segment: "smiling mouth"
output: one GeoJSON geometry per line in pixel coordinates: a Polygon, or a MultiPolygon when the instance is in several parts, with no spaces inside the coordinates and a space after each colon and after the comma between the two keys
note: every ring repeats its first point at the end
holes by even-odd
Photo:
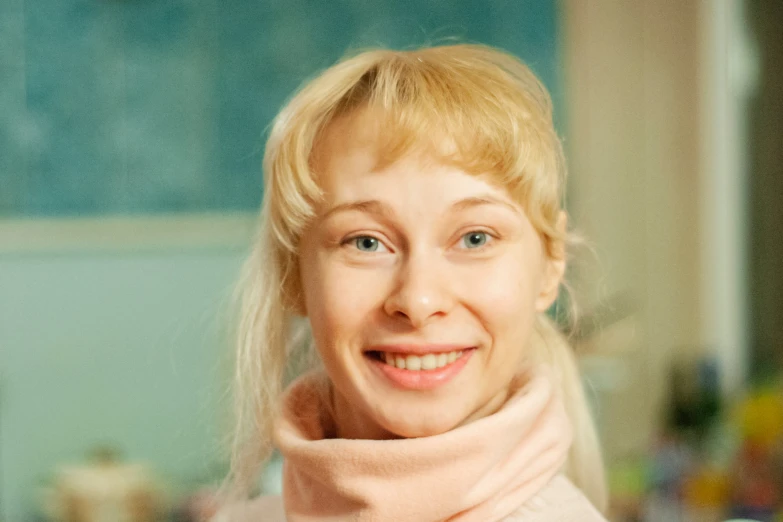
{"type": "Polygon", "coordinates": [[[465,349],[448,352],[417,355],[376,351],[367,352],[368,356],[386,365],[399,369],[414,371],[421,371],[436,370],[447,366],[455,362],[466,354],[471,349],[465,349]]]}

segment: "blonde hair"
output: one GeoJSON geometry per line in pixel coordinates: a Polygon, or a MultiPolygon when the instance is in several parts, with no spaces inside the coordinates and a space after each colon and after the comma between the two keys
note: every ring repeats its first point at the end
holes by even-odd
{"type": "MultiPolygon", "coordinates": [[[[264,161],[265,185],[258,235],[238,285],[241,306],[236,365],[236,399],[237,421],[232,456],[232,482],[238,491],[245,494],[255,482],[258,472],[272,451],[271,425],[291,361],[301,356],[302,344],[291,341],[296,305],[300,298],[297,249],[302,231],[314,214],[313,204],[321,194],[312,166],[312,155],[319,138],[332,121],[359,108],[378,109],[382,122],[385,156],[389,162],[416,147],[429,146],[436,151],[435,138],[454,145],[449,152],[439,151],[442,160],[454,162],[469,173],[492,176],[520,202],[540,235],[548,256],[560,256],[570,237],[558,225],[564,188],[565,172],[561,143],[553,126],[551,100],[544,86],[522,62],[506,53],[480,45],[452,45],[408,51],[371,50],[343,60],[304,86],[277,116],[268,139],[264,161]]],[[[535,323],[531,358],[549,364],[558,375],[576,437],[568,458],[567,475],[600,510],[607,504],[604,472],[597,437],[570,344],[551,320],[542,314],[535,323]]]]}

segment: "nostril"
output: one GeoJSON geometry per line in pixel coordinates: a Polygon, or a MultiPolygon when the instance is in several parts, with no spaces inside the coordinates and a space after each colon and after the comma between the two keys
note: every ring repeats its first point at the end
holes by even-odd
{"type": "Polygon", "coordinates": [[[407,319],[409,318],[407,314],[402,311],[398,310],[396,311],[395,311],[393,315],[396,317],[403,319],[407,319]]]}

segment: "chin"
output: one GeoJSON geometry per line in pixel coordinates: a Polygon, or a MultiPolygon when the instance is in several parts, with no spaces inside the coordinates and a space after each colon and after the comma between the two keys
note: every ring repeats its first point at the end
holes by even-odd
{"type": "Polygon", "coordinates": [[[435,436],[445,433],[451,430],[455,426],[406,426],[392,432],[399,438],[419,438],[435,436]]]}
{"type": "Polygon", "coordinates": [[[443,407],[436,408],[441,412],[437,413],[429,408],[416,408],[400,405],[395,414],[387,417],[379,422],[386,430],[400,438],[417,438],[433,436],[445,433],[462,424],[468,415],[463,415],[453,412],[447,416],[442,414],[443,407]],[[399,416],[399,411],[416,411],[415,414],[404,417],[399,416]]]}

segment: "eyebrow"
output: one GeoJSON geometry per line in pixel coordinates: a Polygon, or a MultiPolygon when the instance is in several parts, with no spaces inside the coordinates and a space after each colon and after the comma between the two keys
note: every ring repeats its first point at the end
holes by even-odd
{"type": "MultiPolygon", "coordinates": [[[[326,219],[332,215],[342,212],[355,211],[376,215],[390,220],[394,214],[393,210],[386,204],[378,200],[363,200],[359,201],[349,202],[336,205],[323,214],[322,219],[326,219]]],[[[520,214],[520,209],[512,203],[488,194],[484,195],[468,197],[451,204],[450,212],[458,212],[486,205],[499,205],[505,207],[516,214],[520,214]]]]}
{"type": "Polygon", "coordinates": [[[460,211],[485,205],[499,205],[507,208],[516,214],[520,214],[521,212],[520,208],[513,204],[505,200],[489,194],[479,196],[469,197],[456,202],[452,206],[452,211],[460,211]]]}
{"type": "Polygon", "coordinates": [[[344,203],[336,205],[323,214],[322,219],[326,219],[332,215],[337,213],[349,211],[357,211],[377,215],[386,218],[390,218],[393,214],[391,208],[382,202],[377,200],[364,200],[344,203]]]}

